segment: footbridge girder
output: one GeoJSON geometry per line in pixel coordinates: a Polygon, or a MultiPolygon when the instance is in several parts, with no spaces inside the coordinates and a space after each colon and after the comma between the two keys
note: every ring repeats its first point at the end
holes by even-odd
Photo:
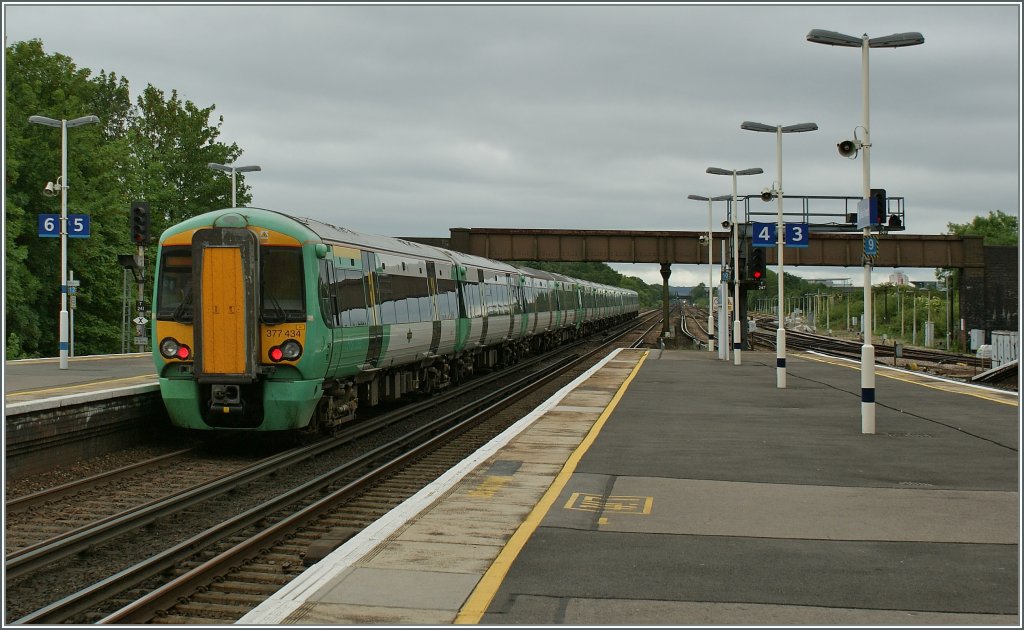
{"type": "MultiPolygon", "coordinates": [[[[687,231],[577,230],[490,228],[450,228],[450,237],[444,246],[466,253],[499,260],[629,263],[708,264],[709,248],[704,240],[708,232],[687,231]]],[[[985,260],[982,238],[974,236],[897,234],[877,234],[879,253],[872,263],[878,267],[967,268],[984,268],[985,260]]],[[[859,267],[863,265],[863,236],[859,233],[849,234],[813,233],[806,248],[785,248],[786,266],[826,266],[859,267]]],[[[731,233],[723,231],[711,234],[715,242],[710,249],[713,264],[720,264],[720,240],[731,243],[731,233]]],[[[768,265],[776,264],[776,247],[765,248],[768,265]]]]}

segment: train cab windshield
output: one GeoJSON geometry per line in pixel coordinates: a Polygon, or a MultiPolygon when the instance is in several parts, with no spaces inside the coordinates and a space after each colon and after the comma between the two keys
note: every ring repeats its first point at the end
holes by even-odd
{"type": "Polygon", "coordinates": [[[304,283],[301,252],[300,248],[284,247],[262,247],[260,256],[261,276],[261,318],[264,323],[271,324],[306,321],[304,294],[304,283]]]}
{"type": "Polygon", "coordinates": [[[184,322],[191,322],[193,318],[193,277],[191,248],[187,246],[169,247],[164,249],[161,263],[156,312],[156,319],[184,322]]]}
{"type": "MultiPolygon", "coordinates": [[[[305,321],[304,290],[301,249],[288,247],[263,247],[260,256],[260,272],[261,318],[264,323],[271,324],[305,321]]],[[[165,248],[162,256],[156,310],[157,319],[190,323],[194,318],[193,260],[191,248],[187,246],[165,248]]]]}

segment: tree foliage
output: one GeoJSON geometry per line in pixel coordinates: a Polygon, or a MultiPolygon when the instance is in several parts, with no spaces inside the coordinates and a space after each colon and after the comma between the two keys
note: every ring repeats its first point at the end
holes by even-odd
{"type": "Polygon", "coordinates": [[[984,246],[1016,246],[1019,242],[1019,226],[1017,217],[1005,213],[1000,210],[990,211],[987,217],[977,216],[969,223],[964,224],[948,223],[949,233],[960,236],[973,235],[984,237],[984,246]]]}
{"type": "MultiPolygon", "coordinates": [[[[61,198],[43,196],[46,181],[57,183],[61,170],[61,130],[29,123],[29,116],[38,115],[60,120],[95,114],[101,122],[67,130],[68,212],[90,215],[91,237],[68,240],[68,267],[80,282],[74,323],[76,356],[121,351],[124,272],[117,255],[136,253],[130,238],[128,210],[132,200],[148,200],[153,216],[151,236],[177,221],[229,204],[230,188],[223,175],[205,168],[208,162],[231,163],[242,153],[236,144],[225,145],[217,141],[223,119],[210,122],[215,106],[202,108],[148,85],[133,105],[128,79],[103,71],[94,78],[90,69],[80,68],[66,55],[46,53],[39,39],[6,46],[6,80],[5,139],[7,144],[4,218],[5,278],[5,345],[7,358],[55,356],[58,344],[58,315],[60,308],[60,239],[38,237],[37,215],[61,213],[61,198]]],[[[239,185],[238,202],[245,205],[252,197],[244,182],[239,185]]],[[[156,246],[149,245],[146,261],[151,261],[156,246]]],[[[130,302],[135,301],[133,282],[130,302]]]]}

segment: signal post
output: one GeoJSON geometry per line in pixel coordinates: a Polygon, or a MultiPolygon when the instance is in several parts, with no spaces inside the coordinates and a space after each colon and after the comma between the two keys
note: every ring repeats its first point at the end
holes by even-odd
{"type": "Polygon", "coordinates": [[[148,338],[145,333],[145,327],[148,321],[145,315],[144,297],[145,285],[145,244],[149,241],[150,223],[150,210],[148,202],[142,201],[136,201],[131,204],[130,216],[132,241],[137,244],[137,252],[134,258],[135,267],[140,271],[137,281],[136,317],[132,320],[136,327],[136,335],[134,340],[139,352],[144,352],[148,338]]]}

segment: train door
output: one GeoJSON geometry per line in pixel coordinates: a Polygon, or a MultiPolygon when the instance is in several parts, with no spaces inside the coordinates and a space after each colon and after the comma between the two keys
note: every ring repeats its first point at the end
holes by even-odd
{"type": "Polygon", "coordinates": [[[327,335],[324,355],[326,366],[326,374],[332,374],[336,369],[340,353],[336,346],[341,345],[342,337],[336,330],[340,319],[338,308],[338,303],[336,274],[333,261],[328,257],[319,261],[319,276],[318,289],[321,312],[325,325],[324,329],[327,335]]]}
{"type": "Polygon", "coordinates": [[[195,374],[199,382],[246,383],[255,381],[258,362],[257,326],[258,320],[257,276],[259,250],[256,236],[245,228],[209,228],[197,231],[193,239],[194,284],[196,288],[195,327],[195,374]]]}
{"type": "Polygon", "coordinates": [[[488,298],[487,286],[485,282],[485,276],[482,269],[477,269],[476,272],[478,284],[475,286],[470,286],[470,291],[476,291],[480,306],[481,327],[481,331],[478,344],[482,346],[487,345],[487,338],[489,323],[489,312],[490,308],[488,298]]]}
{"type": "MultiPolygon", "coordinates": [[[[429,351],[430,355],[437,355],[439,349],[441,345],[442,329],[442,319],[440,309],[438,302],[441,299],[446,299],[446,296],[439,296],[438,288],[436,263],[433,261],[426,261],[426,269],[428,289],[428,299],[430,306],[430,320],[432,323],[432,333],[429,351]]],[[[421,319],[425,320],[426,316],[421,311],[421,319]]]]}
{"type": "Polygon", "coordinates": [[[369,299],[368,320],[368,346],[366,361],[371,367],[377,367],[380,358],[386,349],[384,345],[385,341],[384,328],[381,322],[377,280],[377,256],[372,252],[362,251],[361,257],[367,283],[367,295],[369,299]]]}

